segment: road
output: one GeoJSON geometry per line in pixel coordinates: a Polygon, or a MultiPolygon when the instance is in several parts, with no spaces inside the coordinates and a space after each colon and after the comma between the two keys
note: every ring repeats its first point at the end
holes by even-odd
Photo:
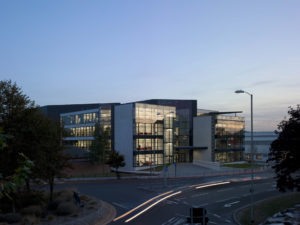
{"type": "MultiPolygon", "coordinates": [[[[59,189],[69,187],[75,188],[81,193],[88,194],[113,204],[117,210],[117,217],[121,216],[125,213],[144,203],[148,200],[156,196],[171,190],[171,192],[163,195],[147,203],[136,210],[112,223],[114,225],[122,224],[151,225],[157,224],[170,225],[175,225],[186,224],[186,216],[188,216],[190,207],[204,207],[208,210],[209,224],[234,224],[232,218],[232,214],[237,208],[250,203],[250,195],[249,190],[250,186],[249,177],[245,176],[240,176],[236,177],[200,178],[183,179],[170,181],[169,180],[166,187],[162,180],[134,180],[112,181],[83,183],[61,184],[56,187],[59,189]],[[209,186],[214,182],[221,184],[214,186],[209,186]],[[225,181],[232,181],[229,183],[221,183],[225,181]],[[136,218],[133,217],[138,214],[136,218]]],[[[259,174],[255,183],[254,201],[281,194],[275,188],[275,182],[271,179],[266,179],[260,180],[259,174]]]]}

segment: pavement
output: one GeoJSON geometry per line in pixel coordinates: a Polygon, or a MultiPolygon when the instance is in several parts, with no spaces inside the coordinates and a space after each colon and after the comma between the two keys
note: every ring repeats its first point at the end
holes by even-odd
{"type": "MultiPolygon", "coordinates": [[[[167,170],[160,173],[156,173],[155,175],[149,171],[137,172],[135,176],[123,176],[122,179],[160,179],[165,179],[163,178],[172,179],[182,178],[201,177],[213,177],[235,175],[250,174],[252,169],[238,169],[234,168],[222,167],[218,170],[209,169],[196,165],[189,163],[180,163],[175,166],[174,164],[169,166],[167,170]]],[[[115,207],[108,203],[101,200],[101,205],[100,209],[96,212],[83,218],[78,219],[72,224],[77,225],[81,224],[84,225],[93,225],[108,224],[114,219],[116,215],[116,211],[115,207]]],[[[60,179],[56,182],[59,183],[59,181],[68,182],[96,181],[107,180],[116,180],[116,177],[91,177],[87,178],[76,178],[60,179]]],[[[253,170],[256,173],[262,173],[266,174],[271,173],[270,169],[266,168],[257,168],[253,170]]],[[[134,171],[130,172],[134,174],[134,171]]]]}
{"type": "MultiPolygon", "coordinates": [[[[171,179],[178,178],[201,177],[207,177],[220,176],[245,174],[249,174],[252,172],[251,169],[241,169],[237,168],[221,167],[217,170],[207,168],[192,164],[193,163],[177,163],[176,166],[173,164],[167,167],[167,171],[156,172],[144,171],[126,171],[118,170],[122,173],[131,174],[131,176],[122,176],[121,179],[161,179],[165,177],[168,179],[173,178],[171,179]]],[[[77,177],[75,178],[67,178],[57,179],[56,182],[62,181],[66,182],[71,181],[69,182],[79,181],[116,180],[116,177],[77,177]]],[[[263,173],[269,172],[271,175],[272,173],[271,169],[266,167],[254,168],[253,172],[256,173],[265,172],[263,173]]]]}

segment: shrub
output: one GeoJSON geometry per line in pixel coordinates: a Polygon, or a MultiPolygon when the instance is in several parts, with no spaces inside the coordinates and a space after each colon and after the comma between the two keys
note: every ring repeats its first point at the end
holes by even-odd
{"type": "Polygon", "coordinates": [[[74,190],[62,190],[58,192],[57,192],[54,198],[54,200],[58,201],[59,202],[64,202],[71,201],[73,200],[73,196],[74,190]]]}
{"type": "Polygon", "coordinates": [[[80,195],[80,200],[88,202],[92,200],[92,198],[86,195],[80,195]]]}
{"type": "Polygon", "coordinates": [[[21,209],[31,205],[44,205],[45,203],[45,193],[41,191],[32,191],[30,192],[22,192],[18,194],[17,199],[17,207],[21,209]]]}
{"type": "Polygon", "coordinates": [[[98,204],[97,203],[97,202],[94,200],[88,203],[91,205],[93,206],[98,204]]]}
{"type": "Polygon", "coordinates": [[[73,202],[73,190],[62,190],[56,193],[55,192],[55,196],[53,202],[48,205],[48,209],[51,210],[56,210],[59,205],[63,203],[69,202],[73,202]]]}
{"type": "Polygon", "coordinates": [[[27,215],[34,215],[39,217],[40,215],[41,217],[42,211],[42,207],[39,205],[33,205],[29,206],[25,208],[24,207],[21,211],[22,214],[27,215]]]}
{"type": "Polygon", "coordinates": [[[15,223],[20,222],[22,219],[21,215],[17,213],[16,214],[12,213],[6,213],[8,214],[4,214],[0,215],[0,222],[15,223]]]}
{"type": "Polygon", "coordinates": [[[23,224],[28,225],[38,225],[40,223],[40,219],[36,217],[31,215],[32,216],[28,216],[24,217],[23,222],[23,224]]]}
{"type": "Polygon", "coordinates": [[[47,216],[47,220],[50,221],[55,219],[57,217],[55,215],[51,214],[47,216]]]}
{"type": "Polygon", "coordinates": [[[77,206],[72,202],[66,202],[62,203],[57,207],[56,214],[59,215],[63,216],[67,215],[71,215],[77,212],[78,210],[77,206]]]}

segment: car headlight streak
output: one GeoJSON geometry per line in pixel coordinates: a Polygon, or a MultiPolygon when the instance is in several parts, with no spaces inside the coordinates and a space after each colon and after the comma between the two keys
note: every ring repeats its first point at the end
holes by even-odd
{"type": "Polygon", "coordinates": [[[208,184],[197,186],[199,187],[194,187],[197,189],[199,189],[207,187],[215,186],[225,184],[231,183],[228,181],[224,182],[221,182],[208,184]]]}
{"type": "Polygon", "coordinates": [[[134,211],[145,205],[150,202],[160,197],[168,194],[174,191],[168,191],[170,192],[166,192],[152,198],[143,203],[131,210],[118,217],[113,220],[114,221],[116,221],[128,215],[134,211]]]}
{"type": "Polygon", "coordinates": [[[148,210],[156,205],[162,201],[175,195],[182,193],[182,191],[178,191],[178,192],[168,195],[149,206],[143,210],[132,217],[126,220],[125,223],[129,222],[137,217],[148,210]]]}

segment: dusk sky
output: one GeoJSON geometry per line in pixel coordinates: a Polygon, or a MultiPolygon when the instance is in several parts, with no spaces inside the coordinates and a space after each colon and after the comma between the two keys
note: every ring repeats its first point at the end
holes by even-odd
{"type": "Polygon", "coordinates": [[[153,98],[194,99],[198,101],[198,108],[225,111],[243,111],[246,119],[246,129],[250,128],[250,97],[245,94],[235,94],[234,90],[241,89],[254,94],[254,131],[274,131],[279,123],[287,114],[288,106],[296,107],[300,102],[300,1],[279,0],[219,1],[212,0],[182,1],[172,0],[168,1],[156,0],[146,1],[138,0],[83,1],[44,0],[30,1],[0,1],[0,80],[14,80],[29,97],[39,105],[119,102],[123,103],[153,98]]]}

